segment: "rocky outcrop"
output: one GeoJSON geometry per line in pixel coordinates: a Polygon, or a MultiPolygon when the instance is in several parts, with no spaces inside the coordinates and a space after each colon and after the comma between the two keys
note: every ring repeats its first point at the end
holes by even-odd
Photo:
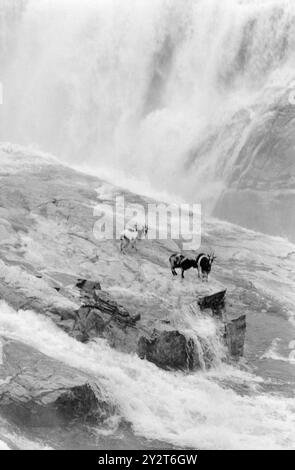
{"type": "Polygon", "coordinates": [[[106,395],[87,375],[73,368],[67,366],[44,355],[30,347],[21,343],[0,337],[0,406],[1,414],[17,424],[23,424],[27,426],[49,426],[69,423],[74,420],[95,424],[104,422],[114,411],[114,407],[110,405],[106,395]]]}
{"type": "Polygon", "coordinates": [[[210,309],[212,310],[213,315],[217,315],[218,316],[222,315],[223,311],[225,307],[225,300],[226,290],[223,290],[223,291],[202,297],[198,299],[198,304],[201,310],[210,309]]]}
{"type": "Polygon", "coordinates": [[[90,299],[94,299],[97,295],[97,291],[101,291],[101,284],[97,281],[92,281],[84,279],[78,279],[76,286],[81,292],[81,296],[85,299],[89,298],[90,299]]]}
{"type": "MultiPolygon", "coordinates": [[[[112,200],[115,195],[124,196],[126,203],[149,203],[147,199],[111,186],[96,178],[76,172],[50,159],[44,161],[36,155],[27,155],[20,149],[2,149],[0,144],[0,152],[3,174],[0,191],[0,296],[17,310],[32,310],[48,317],[67,333],[79,341],[86,342],[98,337],[106,339],[110,346],[127,353],[136,353],[163,368],[191,370],[202,366],[198,351],[205,351],[206,367],[212,363],[210,356],[210,344],[206,344],[206,338],[198,337],[198,331],[193,333],[198,345],[197,349],[191,336],[191,324],[183,326],[182,309],[196,301],[196,291],[203,294],[197,313],[202,315],[213,314],[218,323],[225,310],[222,300],[222,286],[229,286],[229,279],[222,277],[228,270],[220,270],[217,282],[214,270],[208,284],[197,283],[193,273],[188,273],[184,283],[168,277],[168,256],[179,247],[171,240],[139,240],[138,251],[130,251],[125,256],[121,255],[117,240],[98,240],[93,233],[97,217],[94,209],[98,203],[112,200]],[[165,324],[162,319],[169,319],[165,324]]],[[[215,246],[220,236],[206,241],[210,246],[215,246]]],[[[235,308],[243,312],[240,299],[235,300],[235,308]]],[[[234,326],[229,324],[226,335],[233,334],[234,326]]],[[[242,349],[236,348],[228,341],[231,351],[242,349]]],[[[227,258],[231,270],[232,260],[227,258]]]]}
{"type": "Polygon", "coordinates": [[[99,283],[83,279],[77,282],[76,286],[80,291],[81,306],[76,313],[76,318],[69,332],[77,339],[84,342],[96,337],[104,337],[109,340],[113,344],[115,339],[127,334],[130,327],[134,327],[140,318],[140,315],[131,315],[124,307],[113,300],[109,293],[102,290],[99,283]],[[116,336],[115,330],[121,330],[116,336]]]}
{"type": "Polygon", "coordinates": [[[168,331],[160,331],[155,329],[150,338],[143,336],[139,339],[138,346],[138,354],[141,359],[145,359],[164,369],[183,370],[192,370],[200,367],[199,361],[196,361],[195,350],[195,345],[192,339],[187,339],[183,334],[176,330],[168,331]]]}
{"type": "Polygon", "coordinates": [[[229,320],[225,322],[225,329],[224,336],[225,342],[228,348],[229,353],[233,359],[237,359],[242,356],[243,356],[244,352],[245,337],[246,331],[246,315],[242,315],[235,318],[229,320]]]}
{"type": "Polygon", "coordinates": [[[226,290],[224,290],[214,294],[201,297],[198,300],[198,304],[202,311],[211,310],[212,314],[220,318],[224,326],[224,336],[223,334],[225,345],[227,346],[230,357],[237,359],[244,355],[244,348],[246,329],[246,315],[238,315],[233,311],[232,307],[228,310],[225,297],[226,295],[226,290]]]}
{"type": "MultiPolygon", "coordinates": [[[[105,337],[111,345],[125,351],[137,353],[141,359],[145,359],[166,370],[195,370],[203,367],[210,368],[213,359],[207,344],[199,337],[199,345],[196,345],[193,339],[179,329],[173,328],[168,320],[165,324],[156,320],[156,328],[147,329],[140,324],[140,315],[131,315],[125,307],[114,301],[108,293],[103,291],[99,282],[81,279],[75,284],[80,292],[81,306],[77,312],[77,318],[70,334],[80,341],[84,342],[96,337],[105,337]],[[198,348],[202,349],[202,360],[198,348]]],[[[225,291],[203,298],[202,308],[211,308],[218,313],[224,306],[225,291]]]]}
{"type": "Polygon", "coordinates": [[[256,113],[255,125],[251,126],[245,140],[240,148],[235,162],[228,169],[227,186],[222,193],[213,211],[213,215],[221,219],[226,220],[257,231],[284,237],[293,242],[295,241],[295,213],[294,209],[295,203],[295,181],[294,177],[295,171],[294,146],[295,142],[294,132],[295,114],[294,105],[289,102],[289,96],[290,90],[284,89],[281,97],[274,107],[256,113]]]}

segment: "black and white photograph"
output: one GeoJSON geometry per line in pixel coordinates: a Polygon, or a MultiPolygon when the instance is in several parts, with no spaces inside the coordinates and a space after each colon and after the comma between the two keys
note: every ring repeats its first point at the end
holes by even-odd
{"type": "MultiPolygon", "coordinates": [[[[295,450],[295,0],[0,0],[0,450],[9,458],[16,451],[69,451],[75,465],[75,451],[89,451],[95,468],[102,464],[127,468],[137,465],[198,465],[207,452],[295,450]]],[[[224,462],[231,462],[230,453],[218,453],[224,462]]],[[[81,457],[84,468],[92,468],[81,457]]]]}

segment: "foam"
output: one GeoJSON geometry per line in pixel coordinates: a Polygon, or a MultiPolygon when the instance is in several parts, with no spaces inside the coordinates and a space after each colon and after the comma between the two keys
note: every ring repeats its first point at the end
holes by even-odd
{"type": "Polygon", "coordinates": [[[255,376],[229,366],[221,366],[210,373],[185,374],[178,372],[168,372],[158,369],[155,365],[141,360],[135,355],[127,355],[110,348],[104,341],[98,340],[89,344],[78,343],[56,327],[49,319],[29,311],[16,312],[1,301],[0,306],[0,334],[26,343],[44,353],[67,364],[88,372],[105,388],[116,403],[123,418],[131,423],[135,433],[150,439],[160,439],[175,445],[197,448],[236,448],[291,448],[295,446],[294,428],[295,422],[295,400],[266,394],[259,393],[259,382],[255,376]],[[241,396],[227,385],[232,379],[234,383],[252,383],[251,394],[241,396]]]}

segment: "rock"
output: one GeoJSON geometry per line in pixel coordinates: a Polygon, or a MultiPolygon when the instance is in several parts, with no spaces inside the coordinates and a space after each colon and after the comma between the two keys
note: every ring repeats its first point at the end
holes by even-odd
{"type": "Polygon", "coordinates": [[[222,312],[225,306],[225,300],[226,290],[224,290],[210,295],[199,298],[198,303],[199,306],[201,310],[207,309],[211,309],[213,314],[216,315],[222,315],[222,312]]]}
{"type": "Polygon", "coordinates": [[[225,342],[228,348],[230,355],[236,359],[244,355],[244,348],[246,328],[246,315],[242,315],[238,317],[230,320],[225,323],[225,331],[224,336],[225,342]]]}
{"type": "Polygon", "coordinates": [[[16,423],[28,426],[49,426],[69,423],[73,420],[91,423],[102,423],[114,413],[114,408],[107,400],[100,387],[96,384],[85,374],[48,357],[28,346],[16,341],[0,338],[0,413],[16,423]]]}
{"type": "Polygon", "coordinates": [[[295,195],[294,191],[295,185],[294,175],[295,171],[294,147],[295,141],[294,131],[295,115],[294,106],[290,105],[288,98],[288,94],[290,90],[284,89],[284,94],[271,110],[263,108],[257,113],[255,126],[250,127],[237,156],[235,163],[231,167],[227,179],[227,186],[220,196],[214,208],[213,216],[249,228],[253,230],[283,237],[293,242],[295,241],[295,195]]]}
{"type": "Polygon", "coordinates": [[[139,339],[138,346],[138,354],[141,359],[146,359],[151,362],[164,369],[183,370],[192,370],[199,367],[199,363],[196,361],[195,346],[192,339],[188,339],[178,331],[174,330],[170,331],[160,331],[155,329],[150,338],[143,336],[139,339]]]}
{"type": "Polygon", "coordinates": [[[225,290],[199,298],[198,300],[198,304],[201,310],[211,309],[213,315],[218,315],[224,324],[224,339],[230,355],[231,356],[236,359],[243,356],[246,330],[246,315],[237,316],[234,312],[234,306],[229,307],[227,303],[225,302],[226,290],[225,290]]]}
{"type": "MultiPolygon", "coordinates": [[[[131,251],[127,257],[122,257],[116,240],[101,241],[95,238],[93,229],[97,219],[94,209],[98,201],[97,190],[105,191],[105,183],[97,178],[76,172],[53,161],[43,163],[43,157],[37,155],[31,158],[26,152],[20,149],[11,150],[9,157],[4,155],[0,145],[2,171],[7,175],[1,180],[0,195],[0,236],[0,298],[4,299],[17,310],[30,310],[45,315],[61,328],[78,341],[86,342],[96,337],[105,338],[111,346],[126,353],[137,353],[163,368],[192,369],[200,367],[197,348],[203,350],[202,365],[210,366],[210,344],[206,344],[200,337],[196,348],[191,340],[181,333],[183,325],[181,308],[196,299],[196,285],[194,277],[187,276],[185,283],[173,283],[166,277],[168,255],[179,248],[173,240],[142,240],[138,246],[138,255],[131,251]]],[[[199,286],[201,292],[205,292],[200,308],[210,308],[218,315],[223,308],[221,301],[215,305],[213,292],[206,295],[212,284],[199,286]]],[[[113,187],[113,194],[124,195],[126,202],[139,203],[156,202],[113,187]]],[[[217,244],[216,227],[210,245],[217,244]]],[[[243,312],[240,308],[234,301],[234,309],[243,312]]],[[[228,334],[232,331],[229,325],[228,334]]]]}
{"type": "Polygon", "coordinates": [[[89,340],[89,336],[77,330],[75,330],[71,332],[71,336],[75,339],[80,342],[85,343],[89,340]]]}
{"type": "Polygon", "coordinates": [[[59,326],[66,332],[70,334],[74,330],[76,322],[74,321],[76,320],[69,319],[67,320],[63,320],[58,322],[59,326]]]}
{"type": "MultiPolygon", "coordinates": [[[[90,281],[82,284],[83,295],[81,296],[82,304],[77,313],[75,326],[74,330],[82,334],[82,338],[88,340],[97,336],[109,338],[110,329],[112,329],[111,335],[113,340],[113,327],[121,329],[126,335],[128,332],[126,327],[133,327],[140,318],[140,315],[132,315],[121,305],[114,301],[108,293],[94,287],[92,287],[90,281]],[[87,285],[91,286],[86,289],[86,297],[84,294],[84,286],[88,286],[87,285]]],[[[79,334],[74,336],[79,339],[79,334]]]]}
{"type": "Polygon", "coordinates": [[[81,293],[82,296],[86,294],[87,295],[93,296],[97,290],[101,290],[101,286],[99,282],[98,281],[94,281],[83,279],[79,279],[77,283],[76,282],[76,287],[80,289],[81,293]]]}

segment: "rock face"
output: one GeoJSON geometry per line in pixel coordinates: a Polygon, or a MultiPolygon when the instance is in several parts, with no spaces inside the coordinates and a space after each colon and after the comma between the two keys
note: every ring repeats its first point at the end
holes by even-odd
{"type": "Polygon", "coordinates": [[[199,306],[201,310],[210,309],[212,310],[213,315],[218,315],[216,316],[222,315],[223,310],[225,306],[225,300],[226,290],[223,290],[223,291],[206,296],[200,298],[198,301],[199,306]]]}
{"type": "Polygon", "coordinates": [[[185,370],[191,370],[201,367],[195,356],[195,346],[192,339],[188,339],[178,331],[162,331],[154,330],[152,336],[149,338],[143,336],[139,339],[138,346],[138,354],[140,358],[145,359],[164,369],[185,370]]]}
{"type": "Polygon", "coordinates": [[[76,286],[80,291],[81,307],[78,309],[76,319],[70,334],[80,341],[84,342],[96,337],[104,337],[113,343],[115,335],[115,330],[121,330],[117,336],[124,334],[128,335],[128,327],[134,327],[137,321],[140,320],[140,315],[132,315],[121,305],[114,301],[108,293],[101,290],[100,283],[86,280],[79,280],[76,286]]]}
{"type": "Polygon", "coordinates": [[[295,185],[294,132],[295,114],[294,105],[290,103],[288,95],[291,90],[284,90],[283,97],[270,109],[261,110],[259,121],[256,116],[255,126],[251,127],[234,163],[229,170],[227,186],[217,203],[214,212],[214,216],[262,232],[285,237],[294,242],[295,238],[295,200],[294,191],[295,185]]]}
{"type": "MultiPolygon", "coordinates": [[[[142,334],[141,328],[137,323],[140,319],[140,315],[132,315],[122,306],[113,300],[109,294],[101,290],[100,284],[95,281],[79,280],[76,285],[80,290],[80,296],[82,304],[77,313],[75,324],[69,333],[77,339],[83,342],[96,337],[105,337],[111,345],[122,349],[123,336],[132,351],[136,350],[140,358],[145,359],[164,369],[179,370],[196,370],[202,367],[198,349],[193,339],[183,334],[181,330],[173,329],[168,323],[164,329],[153,328],[150,332],[142,334]]],[[[237,319],[225,321],[225,342],[231,356],[237,358],[243,355],[243,347],[245,339],[245,331],[243,327],[246,321],[244,315],[244,322],[237,319]]],[[[222,318],[226,317],[225,290],[200,298],[198,303],[201,310],[211,309],[213,314],[222,318]]],[[[211,367],[212,358],[206,344],[199,338],[200,347],[204,350],[204,359],[206,367],[211,367]]]]}
{"type": "MultiPolygon", "coordinates": [[[[190,370],[200,367],[200,359],[191,335],[192,325],[183,325],[182,308],[196,301],[196,294],[203,294],[203,302],[200,307],[204,316],[212,313],[219,318],[224,310],[221,300],[224,285],[229,286],[228,267],[221,266],[218,280],[215,269],[207,286],[198,282],[193,272],[188,273],[184,283],[170,277],[168,258],[170,254],[180,248],[171,240],[139,240],[137,250],[130,250],[124,256],[120,253],[118,240],[102,240],[96,238],[94,229],[97,219],[95,208],[97,204],[113,201],[115,196],[124,196],[126,203],[140,203],[145,205],[153,201],[106,184],[97,178],[76,172],[49,158],[44,159],[37,154],[28,154],[22,149],[0,145],[0,156],[2,167],[0,191],[0,297],[17,310],[30,310],[48,317],[67,333],[79,341],[86,342],[98,337],[106,339],[111,346],[126,353],[136,353],[163,368],[190,370]]],[[[197,346],[206,352],[206,367],[210,365],[210,345],[194,330],[194,335],[199,341],[197,346]]],[[[214,232],[214,238],[207,241],[209,246],[215,246],[220,236],[216,237],[214,232]]],[[[227,257],[226,261],[232,268],[232,260],[227,257]]],[[[234,329],[229,325],[227,335],[234,329]]]]}
{"type": "Polygon", "coordinates": [[[233,358],[237,359],[242,356],[243,356],[244,352],[245,337],[246,331],[246,315],[242,315],[238,317],[230,320],[225,323],[225,335],[224,333],[225,342],[228,348],[230,354],[233,358]]]}
{"type": "Polygon", "coordinates": [[[93,424],[101,423],[113,413],[114,409],[108,402],[101,389],[90,380],[88,376],[75,369],[67,366],[44,355],[30,347],[21,343],[3,338],[0,338],[1,359],[0,364],[0,407],[1,413],[17,424],[23,424],[33,426],[49,426],[68,423],[73,420],[77,420],[93,424]]]}
{"type": "Polygon", "coordinates": [[[86,299],[87,297],[92,298],[96,296],[98,291],[102,290],[101,289],[101,284],[97,281],[91,281],[84,279],[79,279],[77,283],[76,282],[76,287],[80,289],[81,291],[81,295],[86,299]]]}
{"type": "Polygon", "coordinates": [[[201,310],[206,311],[206,309],[211,310],[213,315],[216,315],[220,318],[224,325],[224,341],[228,349],[229,355],[236,360],[244,354],[244,348],[246,329],[246,315],[237,316],[231,309],[228,311],[225,299],[226,290],[220,292],[199,298],[198,303],[201,310]]]}

